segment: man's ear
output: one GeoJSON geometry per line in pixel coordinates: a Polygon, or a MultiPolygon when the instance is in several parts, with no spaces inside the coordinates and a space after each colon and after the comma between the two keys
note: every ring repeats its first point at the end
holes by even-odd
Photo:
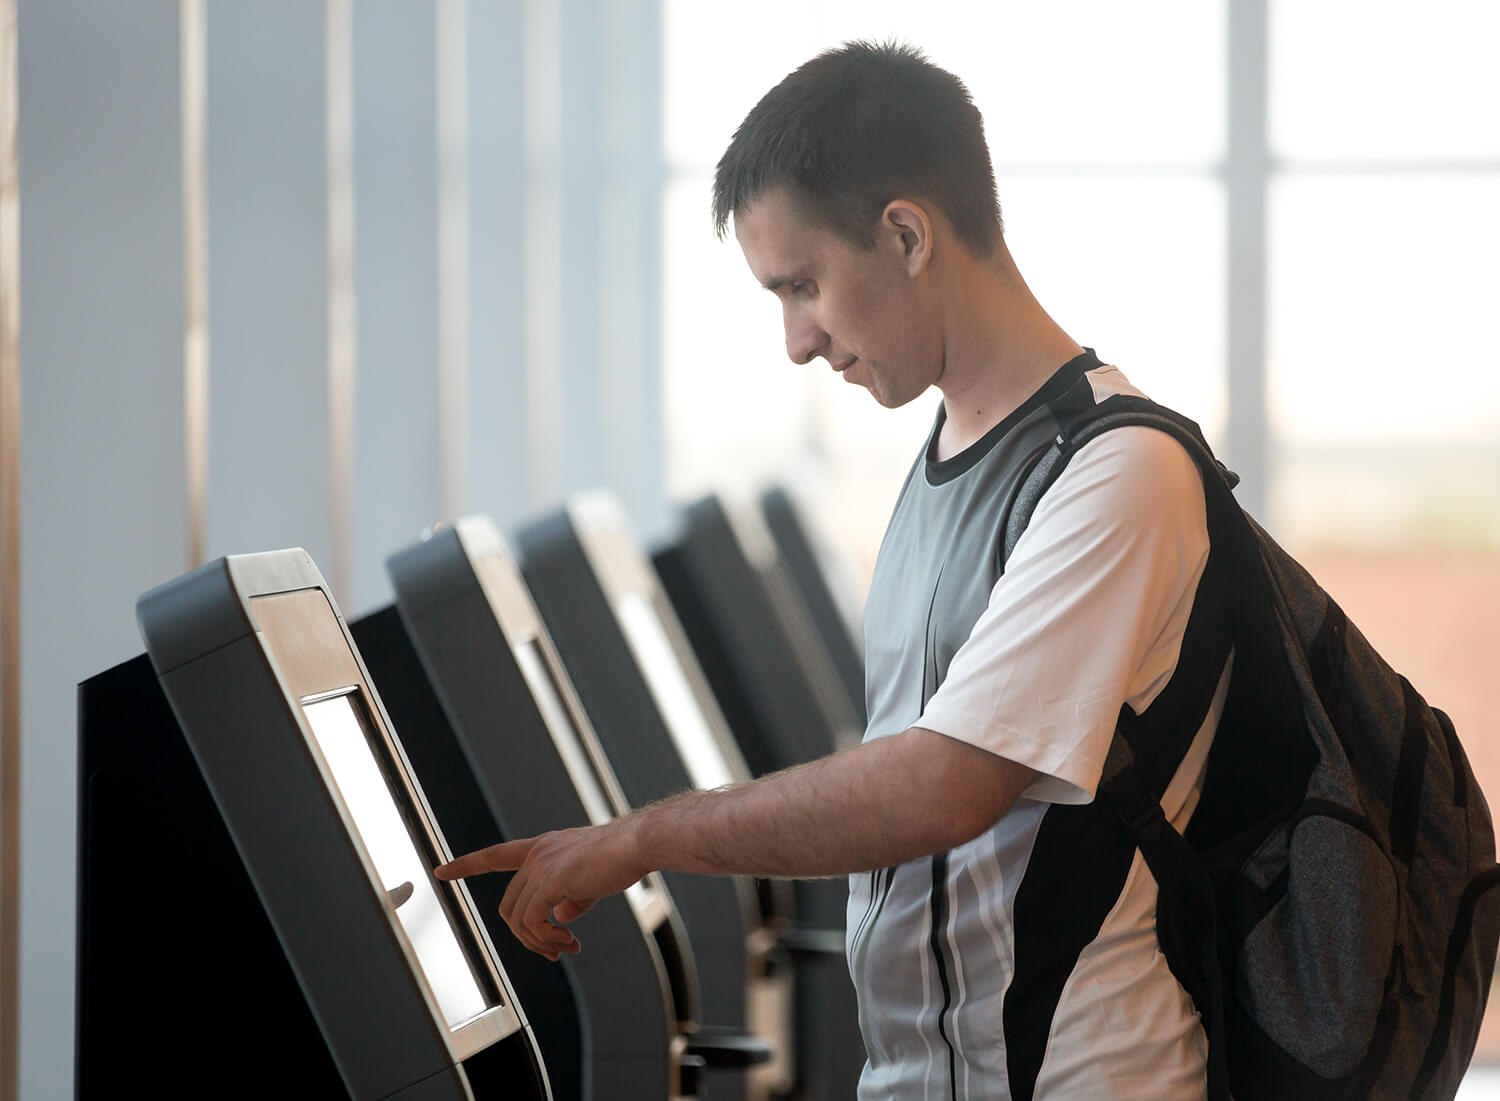
{"type": "Polygon", "coordinates": [[[931,262],[935,243],[933,237],[933,222],[927,211],[918,203],[904,199],[896,199],[887,204],[882,213],[880,226],[884,234],[889,234],[894,243],[898,243],[909,275],[915,276],[925,270],[931,262]]]}

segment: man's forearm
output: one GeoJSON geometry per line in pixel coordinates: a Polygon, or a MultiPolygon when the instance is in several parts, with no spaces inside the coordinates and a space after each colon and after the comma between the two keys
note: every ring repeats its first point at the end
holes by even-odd
{"type": "Polygon", "coordinates": [[[494,871],[517,871],[500,903],[500,914],[524,945],[553,959],[580,948],[568,925],[606,895],[618,893],[654,869],[774,877],[812,877],[844,874],[902,863],[971,840],[1006,813],[1033,776],[1030,769],[931,731],[914,728],[733,789],[686,793],[600,826],[570,829],[501,843],[461,856],[436,870],[445,881],[494,871]]]}
{"type": "Polygon", "coordinates": [[[743,785],[707,792],[687,792],[641,810],[624,821],[646,864],[657,869],[702,873],[805,878],[847,874],[901,863],[969,841],[1002,816],[1032,777],[1028,769],[930,731],[916,729],[881,739],[743,785]]]}

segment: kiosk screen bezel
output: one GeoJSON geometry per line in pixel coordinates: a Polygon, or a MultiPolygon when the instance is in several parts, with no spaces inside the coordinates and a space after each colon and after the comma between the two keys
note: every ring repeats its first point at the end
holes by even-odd
{"type": "Polygon", "coordinates": [[[323,589],[300,589],[250,597],[262,644],[281,674],[307,740],[308,750],[316,758],[330,796],[338,805],[347,830],[371,878],[371,888],[389,901],[388,889],[381,881],[377,864],[306,708],[339,697],[349,697],[356,720],[419,858],[428,862],[425,871],[486,1003],[477,1013],[451,1022],[415,943],[393,906],[391,913],[392,934],[403,944],[415,978],[424,991],[435,1023],[447,1038],[456,1060],[462,1061],[518,1030],[523,1024],[494,963],[493,951],[474,913],[472,901],[463,883],[441,883],[431,876],[431,868],[451,858],[370,687],[358,654],[323,589]]]}

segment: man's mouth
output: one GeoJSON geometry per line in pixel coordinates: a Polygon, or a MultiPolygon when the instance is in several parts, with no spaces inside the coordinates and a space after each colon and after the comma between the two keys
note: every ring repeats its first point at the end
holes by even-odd
{"type": "Polygon", "coordinates": [[[856,362],[857,357],[850,357],[849,359],[839,364],[835,364],[833,368],[836,372],[841,374],[856,362]]]}

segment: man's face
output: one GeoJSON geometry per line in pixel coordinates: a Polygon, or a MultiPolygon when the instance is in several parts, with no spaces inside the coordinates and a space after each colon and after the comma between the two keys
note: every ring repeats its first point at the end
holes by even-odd
{"type": "Polygon", "coordinates": [[[735,234],[753,274],[782,304],[787,352],[794,363],[805,364],[821,356],[849,382],[865,386],[882,405],[895,409],[923,393],[940,375],[941,354],[923,320],[924,314],[899,233],[878,230],[875,246],[864,250],[804,216],[788,193],[778,188],[762,195],[734,217],[735,234]]]}

